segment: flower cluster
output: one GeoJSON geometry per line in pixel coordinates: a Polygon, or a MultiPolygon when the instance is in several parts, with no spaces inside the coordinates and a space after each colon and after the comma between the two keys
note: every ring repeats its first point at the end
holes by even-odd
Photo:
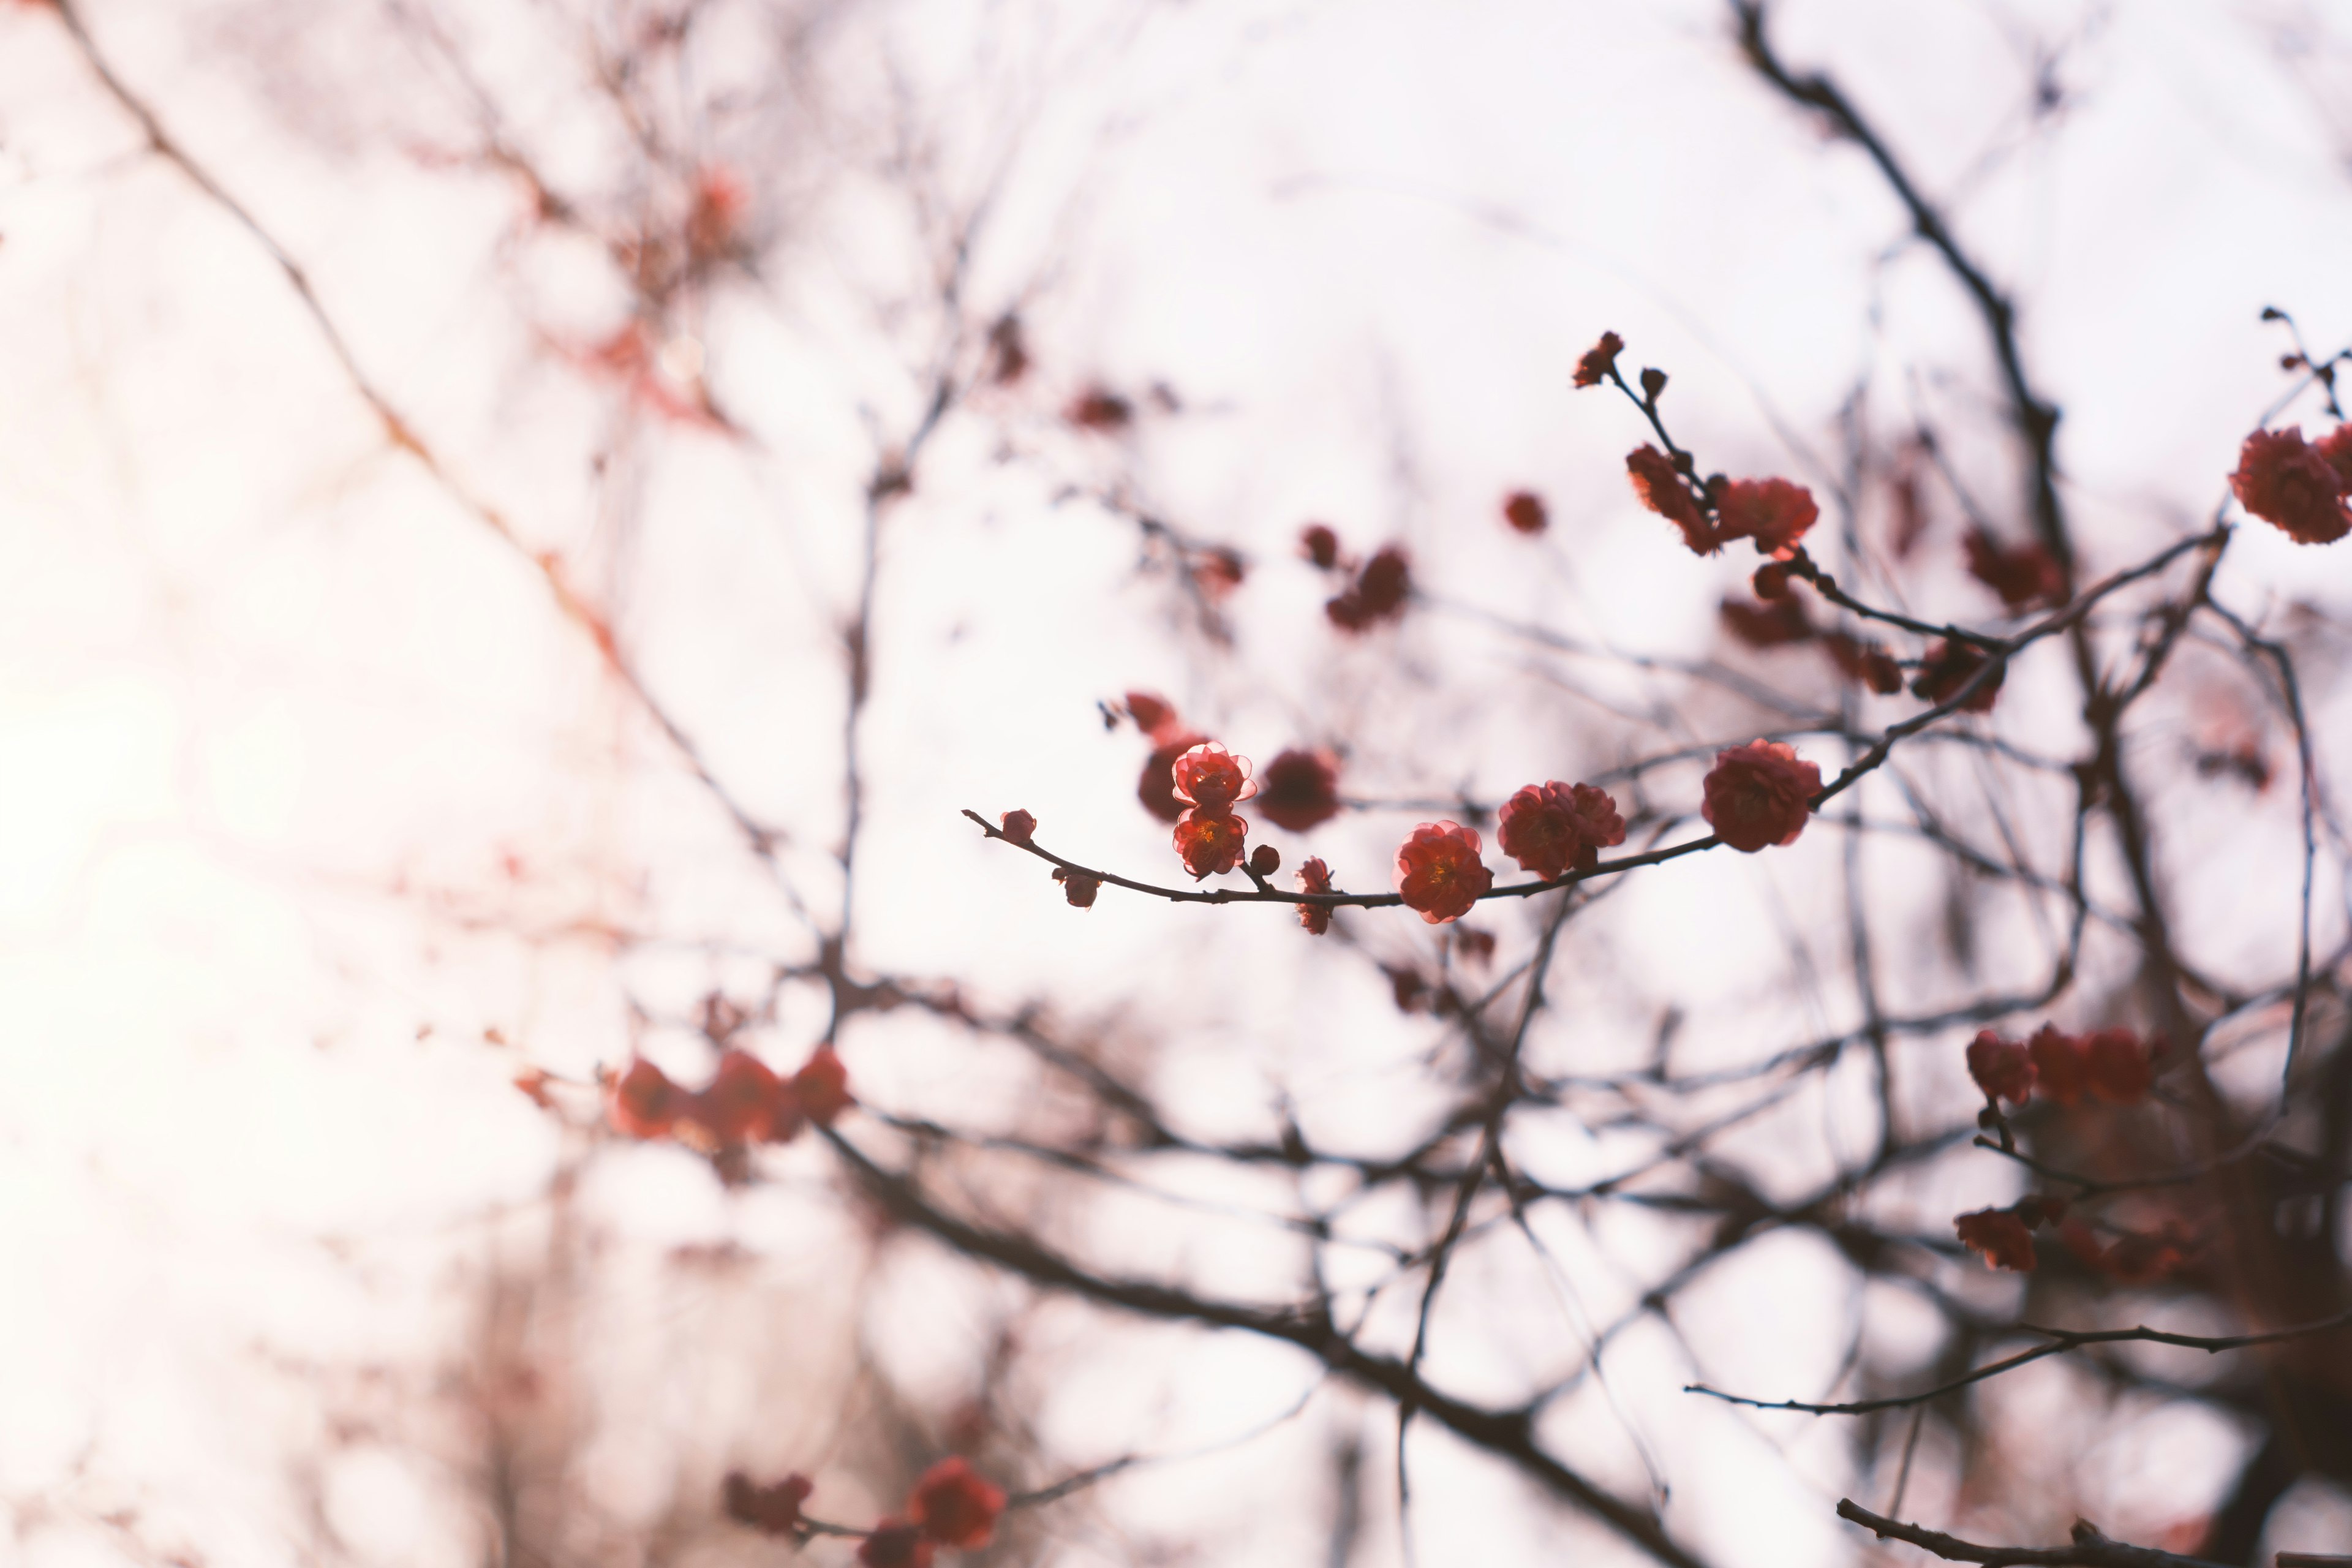
{"type": "Polygon", "coordinates": [[[1248,759],[1234,757],[1214,742],[1203,742],[1179,754],[1171,766],[1173,795],[1187,805],[1176,821],[1172,841],[1188,871],[1196,879],[1231,871],[1243,855],[1248,822],[1231,811],[1234,804],[1255,794],[1256,786],[1250,779],[1248,759]]]}
{"type": "Polygon", "coordinates": [[[1703,489],[1695,486],[1687,455],[1670,456],[1647,444],[1629,454],[1625,461],[1635,492],[1646,507],[1676,524],[1693,553],[1710,556],[1736,539],[1750,539],[1760,552],[1784,561],[1793,555],[1801,538],[1818,520],[1820,508],[1807,489],[1783,479],[1710,479],[1703,489]]]}
{"type": "Polygon", "coordinates": [[[2313,544],[2331,542],[2352,531],[2352,425],[2341,425],[2317,444],[2307,444],[2299,426],[2276,431],[2258,430],[2245,437],[2238,468],[2229,478],[2233,493],[2248,512],[2273,523],[2299,542],[2313,544]]]}
{"type": "Polygon", "coordinates": [[[1353,582],[1325,604],[1326,615],[1332,624],[1348,632],[1361,633],[1382,622],[1402,618],[1411,590],[1410,559],[1402,545],[1392,543],[1382,546],[1355,574],[1353,582]]]}
{"type": "Polygon", "coordinates": [[[1810,814],[1811,798],[1822,788],[1819,766],[1799,759],[1792,746],[1759,739],[1746,745],[1718,752],[1715,766],[1704,778],[1702,815],[1727,846],[1743,853],[1756,853],[1768,846],[1790,846],[1801,836],[1810,814]]]}
{"type": "Polygon", "coordinates": [[[2038,604],[2054,604],[2064,597],[2064,574],[2056,559],[2038,542],[2007,548],[1982,527],[1973,529],[1963,540],[1969,574],[1995,592],[2008,609],[2018,610],[2038,604]]]}
{"type": "Polygon", "coordinates": [[[728,1149],[755,1142],[786,1142],[797,1136],[808,1121],[829,1126],[852,1102],[845,1067],[830,1045],[821,1045],[793,1077],[781,1078],[752,1054],[732,1046],[723,1050],[710,1083],[699,1091],[687,1091],[652,1063],[640,1058],[607,1083],[607,1119],[616,1132],[643,1141],[684,1134],[699,1142],[728,1149]]]}
{"type": "Polygon", "coordinates": [[[1498,847],[1523,868],[1549,880],[1561,877],[1570,870],[1590,870],[1597,862],[1599,850],[1623,843],[1626,830],[1612,796],[1596,786],[1580,783],[1571,785],[1556,780],[1520,788],[1505,803],[1498,815],[1498,847]]]}
{"type": "Polygon", "coordinates": [[[2024,1043],[2007,1039],[1989,1029],[1980,1032],[1966,1049],[1969,1073],[1994,1107],[2003,1100],[2021,1107],[2036,1090],[2063,1107],[2073,1108],[2090,1096],[2116,1105],[2137,1104],[2146,1098],[2153,1080],[2153,1046],[2128,1028],[2109,1028],[2077,1037],[2046,1023],[2024,1043]]]}
{"type": "MultiPolygon", "coordinates": [[[[980,1478],[960,1456],[933,1464],[917,1481],[908,1497],[904,1518],[887,1517],[865,1532],[857,1560],[868,1568],[929,1568],[939,1546],[972,1551],[988,1546],[1008,1501],[1005,1491],[980,1478]]],[[[728,1517],[769,1534],[806,1537],[814,1531],[803,1508],[814,1489],[811,1480],[796,1473],[764,1488],[737,1471],[725,1478],[722,1498],[728,1517]]]]}
{"type": "Polygon", "coordinates": [[[2031,1231],[2043,1226],[2056,1226],[2064,1220],[2068,1205],[2064,1198],[2033,1194],[2005,1209],[1986,1209],[1955,1216],[1955,1229],[1962,1245],[1981,1254],[1988,1267],[2023,1272],[2034,1269],[2037,1259],[2031,1231]]]}
{"type": "MultiPolygon", "coordinates": [[[[1328,894],[1333,890],[1328,867],[1320,858],[1310,858],[1300,865],[1296,874],[1297,888],[1301,893],[1328,894]]],[[[1329,906],[1302,903],[1296,908],[1301,924],[1310,934],[1318,936],[1328,932],[1333,914],[1329,906]]]]}
{"type": "MultiPolygon", "coordinates": [[[[1966,688],[1986,663],[1988,656],[1974,645],[1956,639],[1941,639],[1930,647],[1911,686],[1913,694],[1937,705],[1949,700],[1966,688]]],[[[1996,671],[1960,705],[1962,712],[1983,713],[1991,710],[2007,672],[2006,666],[1996,671]]]]}

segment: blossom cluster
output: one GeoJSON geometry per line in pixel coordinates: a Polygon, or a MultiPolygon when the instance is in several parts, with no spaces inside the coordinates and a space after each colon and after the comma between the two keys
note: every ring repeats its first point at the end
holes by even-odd
{"type": "Polygon", "coordinates": [[[1989,1028],[1979,1033],[1966,1049],[1969,1073],[1995,1109],[2003,1100],[2021,1107],[2037,1091],[2064,1108],[2073,1108],[2090,1096],[2116,1105],[2136,1104],[2146,1098],[2153,1079],[2153,1051],[2150,1043],[2126,1028],[2109,1028],[2077,1037],[2046,1023],[2024,1042],[2006,1039],[1989,1028]]]}
{"type": "Polygon", "coordinates": [[[2306,442],[2300,426],[2252,432],[2242,445],[2239,466],[2230,477],[2231,487],[2241,505],[2250,513],[2274,524],[2300,543],[2329,543],[2352,531],[2352,425],[2341,425],[2316,444],[2306,442]]]}
{"type": "Polygon", "coordinates": [[[655,1064],[639,1058],[606,1085],[606,1114],[612,1128],[625,1135],[645,1141],[681,1135],[695,1142],[727,1148],[759,1142],[786,1142],[796,1137],[807,1122],[828,1126],[852,1103],[845,1068],[830,1045],[820,1045],[794,1075],[782,1078],[752,1054],[732,1046],[723,1050],[710,1083],[693,1092],[676,1083],[655,1064]]]}
{"type": "MultiPolygon", "coordinates": [[[[887,1517],[864,1533],[857,1560],[870,1568],[929,1568],[939,1546],[974,1551],[989,1544],[1007,1501],[1006,1493],[977,1475],[961,1457],[950,1457],[929,1468],[912,1488],[902,1517],[887,1517]]],[[[814,1531],[803,1508],[814,1490],[813,1482],[798,1473],[761,1487],[739,1471],[727,1476],[722,1494],[730,1518],[769,1534],[805,1536],[814,1531]]]]}

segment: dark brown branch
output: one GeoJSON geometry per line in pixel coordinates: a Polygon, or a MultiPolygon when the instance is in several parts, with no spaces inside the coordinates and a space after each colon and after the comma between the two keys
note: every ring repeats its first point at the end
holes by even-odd
{"type": "Polygon", "coordinates": [[[1977,1545],[1945,1533],[1885,1518],[1843,1499],[1835,1510],[1841,1518],[1871,1530],[1881,1538],[1905,1541],[1946,1560],[1983,1564],[1987,1568],[2009,1568],[2012,1565],[2043,1565],[2047,1568],[2221,1568],[2208,1561],[2110,1540],[2084,1520],[2075,1521],[2073,1543],[2053,1549],[1977,1545]]]}

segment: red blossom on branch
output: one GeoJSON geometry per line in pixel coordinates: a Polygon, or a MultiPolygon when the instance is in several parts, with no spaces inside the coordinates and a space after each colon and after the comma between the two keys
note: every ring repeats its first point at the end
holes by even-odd
{"type": "Polygon", "coordinates": [[[692,1098],[684,1114],[723,1146],[766,1140],[779,1131],[778,1079],[772,1070],[751,1053],[731,1047],[722,1052],[712,1082],[692,1098]]]}
{"type": "Polygon", "coordinates": [[[1864,685],[1880,695],[1891,695],[1903,690],[1904,681],[1900,666],[1880,643],[1860,641],[1840,631],[1822,635],[1822,647],[1843,675],[1864,685]]]}
{"type": "Polygon", "coordinates": [[[2006,549],[1986,529],[1972,529],[1963,541],[1969,574],[1993,590],[2009,608],[2014,610],[2039,603],[2054,603],[2064,597],[2063,572],[2047,549],[2034,542],[2006,549]]]}
{"type": "Polygon", "coordinates": [[[1192,731],[1174,728],[1172,724],[1153,732],[1158,743],[1144,765],[1138,783],[1138,798],[1148,811],[1163,821],[1174,823],[1186,807],[1177,796],[1171,770],[1174,761],[1207,738],[1192,731]]]}
{"type": "Polygon", "coordinates": [[[1091,908],[1096,902],[1102,882],[1100,878],[1056,867],[1052,873],[1053,879],[1062,884],[1068,903],[1078,908],[1091,908]]]}
{"type": "Polygon", "coordinates": [[[1740,537],[1752,540],[1759,552],[1786,558],[1819,518],[1819,508],[1808,489],[1776,478],[1758,480],[1728,480],[1717,488],[1714,496],[1718,521],[1716,537],[1718,543],[1740,537]]]}
{"type": "Polygon", "coordinates": [[[935,1545],[918,1526],[893,1519],[884,1519],[870,1531],[859,1547],[857,1560],[867,1568],[930,1568],[935,1559],[935,1545]]]}
{"type": "Polygon", "coordinates": [[[606,1114],[614,1130],[632,1138],[653,1139],[667,1135],[685,1107],[686,1093],[655,1065],[639,1057],[612,1083],[606,1114]]]}
{"type": "Polygon", "coordinates": [[[1291,748],[1279,752],[1264,769],[1256,809],[1277,826],[1290,832],[1307,832],[1339,813],[1338,761],[1328,751],[1291,748]]]}
{"type": "Polygon", "coordinates": [[[1232,872],[1244,852],[1247,820],[1222,810],[1204,807],[1184,811],[1178,819],[1171,840],[1187,870],[1197,880],[1209,875],[1232,872]]]}
{"type": "MultiPolygon", "coordinates": [[[[1988,656],[1974,645],[1955,639],[1942,639],[1931,646],[1910,686],[1913,694],[1933,704],[1942,704],[1957,695],[1987,662],[1988,656]]],[[[2007,673],[2005,667],[1976,690],[1961,706],[1961,712],[1984,713],[1991,710],[2007,673]]]]}
{"type": "Polygon", "coordinates": [[[1234,757],[1215,742],[1202,742],[1180,754],[1171,766],[1172,789],[1175,797],[1208,813],[1223,813],[1239,801],[1254,796],[1257,786],[1250,779],[1251,765],[1247,758],[1234,757]]]}
{"type": "Polygon", "coordinates": [[[1731,635],[1750,647],[1762,649],[1801,642],[1811,638],[1815,632],[1801,604],[1791,595],[1769,602],[1750,603],[1727,599],[1719,605],[1719,618],[1731,635]]]}
{"type": "Polygon", "coordinates": [[[2145,1099],[2152,1084],[2151,1051],[2147,1044],[2130,1029],[2112,1028],[2095,1032],[2081,1040],[2086,1080],[2092,1091],[2104,1100],[2119,1105],[2135,1104],[2145,1099]]]}
{"type": "Polygon", "coordinates": [[[2057,1028],[2055,1025],[2045,1023],[2031,1038],[2028,1045],[2037,1085],[2044,1095],[2064,1108],[2074,1108],[2090,1089],[2089,1065],[2080,1039],[2057,1028]]]}
{"type": "Polygon", "coordinates": [[[2275,525],[2297,542],[2309,544],[2329,543],[2352,531],[2352,510],[2347,509],[2346,491],[2352,485],[2335,459],[2352,461],[2340,428],[2319,448],[2307,445],[2298,426],[2277,431],[2257,430],[2244,438],[2238,468],[2229,478],[2232,491],[2247,511],[2275,525]]]}
{"type": "Polygon", "coordinates": [[[1421,914],[1426,923],[1442,923],[1460,918],[1492,887],[1493,874],[1480,862],[1481,838],[1475,830],[1450,821],[1418,824],[1396,852],[1393,885],[1402,902],[1421,914]]]}
{"type": "Polygon", "coordinates": [[[1988,1209],[1956,1216],[1955,1230],[1963,1245],[1981,1254],[1988,1267],[2023,1272],[2033,1270],[2037,1260],[2029,1226],[2017,1213],[2008,1209],[1988,1209]]]}
{"type": "Polygon", "coordinates": [[[846,1068],[830,1045],[820,1045],[792,1079],[792,1088],[806,1117],[822,1126],[828,1126],[855,1101],[847,1089],[846,1068]]]}
{"type": "Polygon", "coordinates": [[[1612,797],[1598,787],[1581,783],[1570,785],[1557,780],[1520,788],[1500,807],[1497,828],[1499,848],[1525,869],[1547,879],[1557,879],[1571,869],[1589,869],[1597,863],[1599,849],[1622,844],[1626,831],[1612,797]]]}
{"type": "Polygon", "coordinates": [[[1636,494],[1646,507],[1675,523],[1681,530],[1685,544],[1693,552],[1703,556],[1717,553],[1725,542],[1685,482],[1672,458],[1646,444],[1627,456],[1626,466],[1636,494]]]}
{"type": "Polygon", "coordinates": [[[1715,767],[1704,777],[1702,815],[1727,846],[1742,853],[1754,853],[1768,847],[1794,844],[1807,824],[1811,797],[1822,787],[1819,766],[1799,759],[1792,746],[1760,739],[1744,746],[1717,752],[1715,767]]]}
{"type": "Polygon", "coordinates": [[[2337,476],[2339,487],[2347,493],[2347,504],[2352,504],[2352,424],[2339,424],[2337,427],[2315,444],[2313,448],[2327,461],[2337,476]]]}
{"type": "Polygon", "coordinates": [[[1546,531],[1549,521],[1548,510],[1541,497],[1532,491],[1522,489],[1509,493],[1502,505],[1502,514],[1510,527],[1523,535],[1535,536],[1546,531]]]}
{"type": "Polygon", "coordinates": [[[2004,1038],[1990,1029],[1980,1031],[1966,1050],[1969,1074],[1990,1101],[2005,1100],[2019,1107],[2027,1102],[2032,1091],[2035,1071],[2032,1055],[2024,1044],[2004,1038]]]}
{"type": "Polygon", "coordinates": [[[1573,376],[1573,386],[1581,389],[1600,384],[1613,370],[1616,359],[1624,347],[1622,337],[1612,330],[1603,333],[1598,342],[1580,357],[1573,376]]]}
{"type": "Polygon", "coordinates": [[[1392,543],[1382,547],[1364,564],[1349,587],[1326,604],[1326,614],[1334,625],[1351,632],[1361,632],[1382,621],[1401,617],[1411,592],[1410,560],[1402,546],[1392,543]]]}
{"type": "Polygon", "coordinates": [[[951,1457],[932,1466],[915,1485],[907,1510],[913,1521],[935,1542],[961,1549],[975,1550],[988,1545],[1006,1501],[1006,1493],[976,1475],[961,1457],[951,1457]]]}
{"type": "Polygon", "coordinates": [[[763,1488],[740,1471],[728,1474],[723,1484],[724,1509],[730,1518],[774,1536],[795,1532],[804,1522],[802,1507],[813,1491],[813,1482],[796,1473],[763,1488]]]}
{"type": "Polygon", "coordinates": [[[1173,706],[1153,693],[1131,690],[1126,693],[1123,700],[1126,710],[1139,730],[1157,740],[1162,738],[1161,732],[1178,725],[1178,717],[1173,706]]]}
{"type": "MultiPolygon", "coordinates": [[[[1319,858],[1310,858],[1300,865],[1296,873],[1297,891],[1313,894],[1329,893],[1333,890],[1328,866],[1319,858]]],[[[1319,936],[1328,931],[1333,910],[1327,905],[1303,903],[1296,906],[1300,923],[1310,934],[1319,936]]]]}
{"type": "Polygon", "coordinates": [[[1003,815],[1001,821],[1003,836],[1012,842],[1022,845],[1028,845],[1032,840],[1036,825],[1034,816],[1025,810],[1016,809],[1003,815]]]}

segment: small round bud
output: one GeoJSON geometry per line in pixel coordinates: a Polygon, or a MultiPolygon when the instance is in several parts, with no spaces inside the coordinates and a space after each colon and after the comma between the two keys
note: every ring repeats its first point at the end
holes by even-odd
{"type": "Polygon", "coordinates": [[[1279,868],[1281,862],[1280,853],[1273,845],[1262,843],[1253,849],[1249,858],[1249,868],[1259,877],[1270,876],[1279,868]]]}

